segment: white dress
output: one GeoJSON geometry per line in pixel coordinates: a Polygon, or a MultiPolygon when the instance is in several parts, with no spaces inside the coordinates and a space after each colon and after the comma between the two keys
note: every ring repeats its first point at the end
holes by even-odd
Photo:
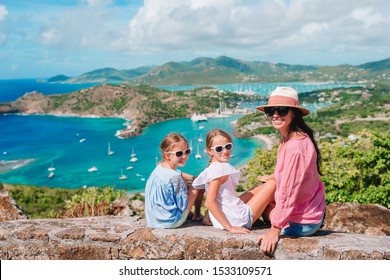
{"type": "MultiPolygon", "coordinates": [[[[240,172],[228,163],[224,163],[214,162],[209,165],[193,182],[192,186],[197,189],[205,189],[207,193],[209,186],[209,182],[217,178],[227,175],[229,175],[228,180],[220,186],[216,200],[219,207],[232,226],[241,226],[247,228],[251,228],[253,215],[250,207],[241,200],[237,195],[235,189],[239,182],[240,176],[240,172]]],[[[214,227],[221,229],[225,229],[215,218],[209,211],[210,219],[214,227]]]]}

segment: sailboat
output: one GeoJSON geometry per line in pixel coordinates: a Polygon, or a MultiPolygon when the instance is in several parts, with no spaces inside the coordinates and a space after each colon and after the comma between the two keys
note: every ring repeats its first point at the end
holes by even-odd
{"type": "Polygon", "coordinates": [[[201,157],[200,153],[199,152],[199,144],[197,144],[197,152],[195,156],[196,159],[200,159],[201,157]]]}
{"type": "Polygon", "coordinates": [[[136,157],[136,155],[134,151],[134,148],[132,148],[131,158],[132,157],[136,157]]]}
{"type": "Polygon", "coordinates": [[[115,152],[111,150],[110,143],[109,141],[108,144],[108,156],[113,155],[115,152]]]}
{"type": "Polygon", "coordinates": [[[48,168],[48,171],[51,172],[52,172],[56,170],[56,168],[54,168],[53,160],[51,163],[51,167],[48,168]]]}
{"type": "Polygon", "coordinates": [[[121,176],[118,178],[121,180],[127,180],[128,177],[127,176],[123,174],[123,170],[121,168],[121,176]]]}
{"type": "Polygon", "coordinates": [[[135,162],[138,161],[138,157],[137,159],[135,152],[134,154],[134,148],[132,148],[132,150],[131,157],[129,161],[131,162],[135,162]]]}

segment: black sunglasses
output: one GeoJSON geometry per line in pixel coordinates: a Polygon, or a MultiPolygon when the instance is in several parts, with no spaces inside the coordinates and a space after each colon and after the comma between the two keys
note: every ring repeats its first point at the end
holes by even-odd
{"type": "Polygon", "coordinates": [[[211,149],[217,151],[215,152],[220,153],[224,150],[222,149],[226,149],[228,151],[232,150],[233,146],[233,144],[231,143],[227,143],[226,145],[222,146],[218,145],[220,146],[216,146],[209,149],[211,149]]]}
{"type": "Polygon", "coordinates": [[[287,115],[289,111],[289,107],[284,106],[280,106],[278,107],[265,107],[264,110],[265,114],[269,117],[272,117],[274,115],[275,111],[277,112],[279,116],[283,117],[287,115]]]}
{"type": "Polygon", "coordinates": [[[171,154],[176,155],[177,158],[179,158],[183,157],[184,154],[188,156],[189,154],[190,156],[191,151],[192,150],[188,149],[184,151],[167,152],[165,152],[171,154]]]}

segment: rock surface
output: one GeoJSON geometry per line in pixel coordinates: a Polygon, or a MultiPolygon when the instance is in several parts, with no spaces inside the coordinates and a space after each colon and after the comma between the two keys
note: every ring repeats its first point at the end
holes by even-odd
{"type": "Polygon", "coordinates": [[[328,205],[326,211],[326,215],[323,229],[349,233],[365,234],[369,235],[384,236],[390,236],[390,210],[382,206],[370,204],[348,203],[333,203],[328,205]]]}
{"type": "Polygon", "coordinates": [[[59,219],[28,219],[7,192],[0,192],[0,260],[115,260],[138,259],[186,259],[190,260],[245,259],[324,259],[328,260],[339,259],[372,259],[379,260],[390,259],[389,209],[376,205],[363,205],[351,203],[334,203],[327,206],[327,212],[324,224],[324,230],[320,230],[315,236],[303,238],[292,238],[282,237],[274,256],[268,256],[262,253],[256,243],[257,237],[268,229],[257,223],[250,234],[242,235],[233,234],[194,222],[187,222],[179,229],[154,229],[146,228],[145,220],[132,212],[143,214],[139,209],[143,205],[130,205],[130,209],[119,200],[114,206],[120,210],[121,216],[111,216],[59,219]]]}
{"type": "Polygon", "coordinates": [[[0,192],[0,222],[22,219],[27,219],[27,217],[16,203],[13,198],[9,196],[8,192],[0,192]]]}
{"type": "Polygon", "coordinates": [[[340,233],[322,230],[315,236],[303,238],[281,238],[274,256],[268,256],[262,253],[256,243],[257,237],[268,229],[256,227],[250,234],[242,235],[233,234],[194,222],[187,222],[183,227],[176,229],[150,229],[145,227],[145,220],[135,216],[131,217],[103,216],[71,219],[45,219],[8,221],[0,223],[0,255],[3,260],[104,260],[149,259],[186,259],[190,260],[245,259],[324,259],[329,260],[348,259],[363,260],[372,259],[379,260],[390,259],[390,237],[340,233]]]}

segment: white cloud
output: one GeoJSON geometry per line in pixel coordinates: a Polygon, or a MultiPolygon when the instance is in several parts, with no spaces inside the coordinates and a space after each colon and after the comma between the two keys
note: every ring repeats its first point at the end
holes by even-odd
{"type": "MultiPolygon", "coordinates": [[[[8,16],[8,11],[6,7],[7,6],[1,5],[0,6],[0,25],[1,23],[1,22],[5,21],[7,14],[8,16]]],[[[4,34],[0,32],[0,45],[2,45],[6,40],[7,36],[4,34]]]]}
{"type": "MultiPolygon", "coordinates": [[[[353,49],[358,49],[363,45],[375,48],[377,43],[390,40],[390,38],[382,38],[390,27],[390,21],[387,13],[390,9],[390,2],[386,0],[358,0],[351,2],[347,0],[329,0],[325,1],[297,0],[250,1],[238,0],[221,1],[201,0],[170,0],[166,1],[152,0],[145,0],[143,6],[129,24],[130,31],[129,42],[131,49],[155,52],[169,51],[174,52],[185,50],[194,52],[212,53],[219,49],[221,54],[230,54],[245,58],[245,56],[268,56],[277,57],[282,53],[291,53],[291,57],[296,52],[314,52],[333,51],[336,45],[338,50],[347,52],[353,49]]],[[[380,43],[377,48],[389,48],[380,43]]]]}
{"type": "Polygon", "coordinates": [[[90,48],[108,50],[123,47],[121,42],[124,36],[122,33],[123,27],[120,26],[120,22],[115,19],[122,11],[118,8],[113,7],[109,8],[108,5],[113,1],[101,0],[86,0],[84,5],[61,10],[57,15],[52,14],[51,18],[47,20],[47,22],[40,35],[43,44],[60,48],[69,49],[86,49],[90,48]]]}
{"type": "Polygon", "coordinates": [[[366,7],[364,8],[358,8],[354,10],[351,14],[351,17],[355,19],[363,22],[365,28],[369,28],[373,26],[374,25],[378,25],[384,21],[384,17],[378,12],[374,12],[372,7],[366,7]]]}
{"type": "Polygon", "coordinates": [[[5,5],[0,5],[0,21],[4,21],[7,15],[8,15],[8,11],[5,5]]]}

